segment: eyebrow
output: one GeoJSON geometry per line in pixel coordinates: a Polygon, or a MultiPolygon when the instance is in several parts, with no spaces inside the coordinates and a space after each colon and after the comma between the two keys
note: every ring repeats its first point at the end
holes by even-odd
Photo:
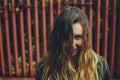
{"type": "Polygon", "coordinates": [[[78,34],[74,35],[74,37],[83,38],[83,35],[81,34],[78,34]]]}

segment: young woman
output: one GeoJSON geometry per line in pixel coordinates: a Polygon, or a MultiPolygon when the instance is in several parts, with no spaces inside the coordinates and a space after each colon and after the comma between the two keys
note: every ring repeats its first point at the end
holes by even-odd
{"type": "Polygon", "coordinates": [[[109,80],[111,79],[109,69],[106,60],[102,57],[98,55],[93,51],[92,46],[91,36],[91,32],[89,28],[89,24],[88,19],[86,15],[83,11],[76,7],[68,6],[70,7],[65,8],[57,18],[54,24],[54,27],[50,37],[48,51],[48,56],[45,58],[41,58],[40,63],[38,66],[38,68],[36,74],[36,80],[109,80]]]}

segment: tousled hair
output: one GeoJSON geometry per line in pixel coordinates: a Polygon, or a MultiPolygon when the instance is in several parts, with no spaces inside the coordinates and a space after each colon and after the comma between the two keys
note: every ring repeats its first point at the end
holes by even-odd
{"type": "Polygon", "coordinates": [[[68,6],[70,7],[65,8],[61,13],[56,19],[54,25],[54,27],[49,40],[48,53],[46,64],[44,70],[43,77],[42,75],[42,80],[96,80],[98,79],[97,68],[97,59],[95,55],[95,53],[92,49],[91,33],[90,31],[88,19],[85,13],[80,9],[76,7],[68,6]],[[74,61],[73,61],[71,52],[73,48],[72,49],[73,40],[73,36],[72,25],[78,22],[82,25],[83,29],[83,45],[82,45],[80,53],[77,58],[78,58],[76,63],[75,63],[77,66],[75,69],[74,65],[74,61]]]}

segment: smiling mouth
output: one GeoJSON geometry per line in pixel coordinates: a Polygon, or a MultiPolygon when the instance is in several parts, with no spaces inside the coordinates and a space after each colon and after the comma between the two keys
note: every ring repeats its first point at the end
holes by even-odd
{"type": "Polygon", "coordinates": [[[72,52],[72,56],[75,56],[77,53],[76,49],[73,49],[72,52]]]}

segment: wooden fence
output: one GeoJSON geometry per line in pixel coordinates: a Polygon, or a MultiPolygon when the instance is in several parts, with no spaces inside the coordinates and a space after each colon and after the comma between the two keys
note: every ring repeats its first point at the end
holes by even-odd
{"type": "Polygon", "coordinates": [[[9,76],[12,77],[34,77],[35,75],[35,71],[36,67],[39,62],[39,61],[42,56],[46,56],[47,50],[47,42],[49,34],[52,31],[55,18],[60,13],[63,6],[70,5],[76,6],[80,8],[84,11],[85,11],[88,16],[91,30],[92,30],[93,40],[93,47],[96,52],[101,55],[105,57],[108,61],[112,77],[114,77],[114,75],[120,75],[120,71],[115,73],[115,67],[114,69],[115,63],[115,56],[116,38],[117,40],[116,36],[116,0],[78,0],[80,1],[74,0],[1,0],[0,3],[0,76],[3,77],[9,76]]]}

